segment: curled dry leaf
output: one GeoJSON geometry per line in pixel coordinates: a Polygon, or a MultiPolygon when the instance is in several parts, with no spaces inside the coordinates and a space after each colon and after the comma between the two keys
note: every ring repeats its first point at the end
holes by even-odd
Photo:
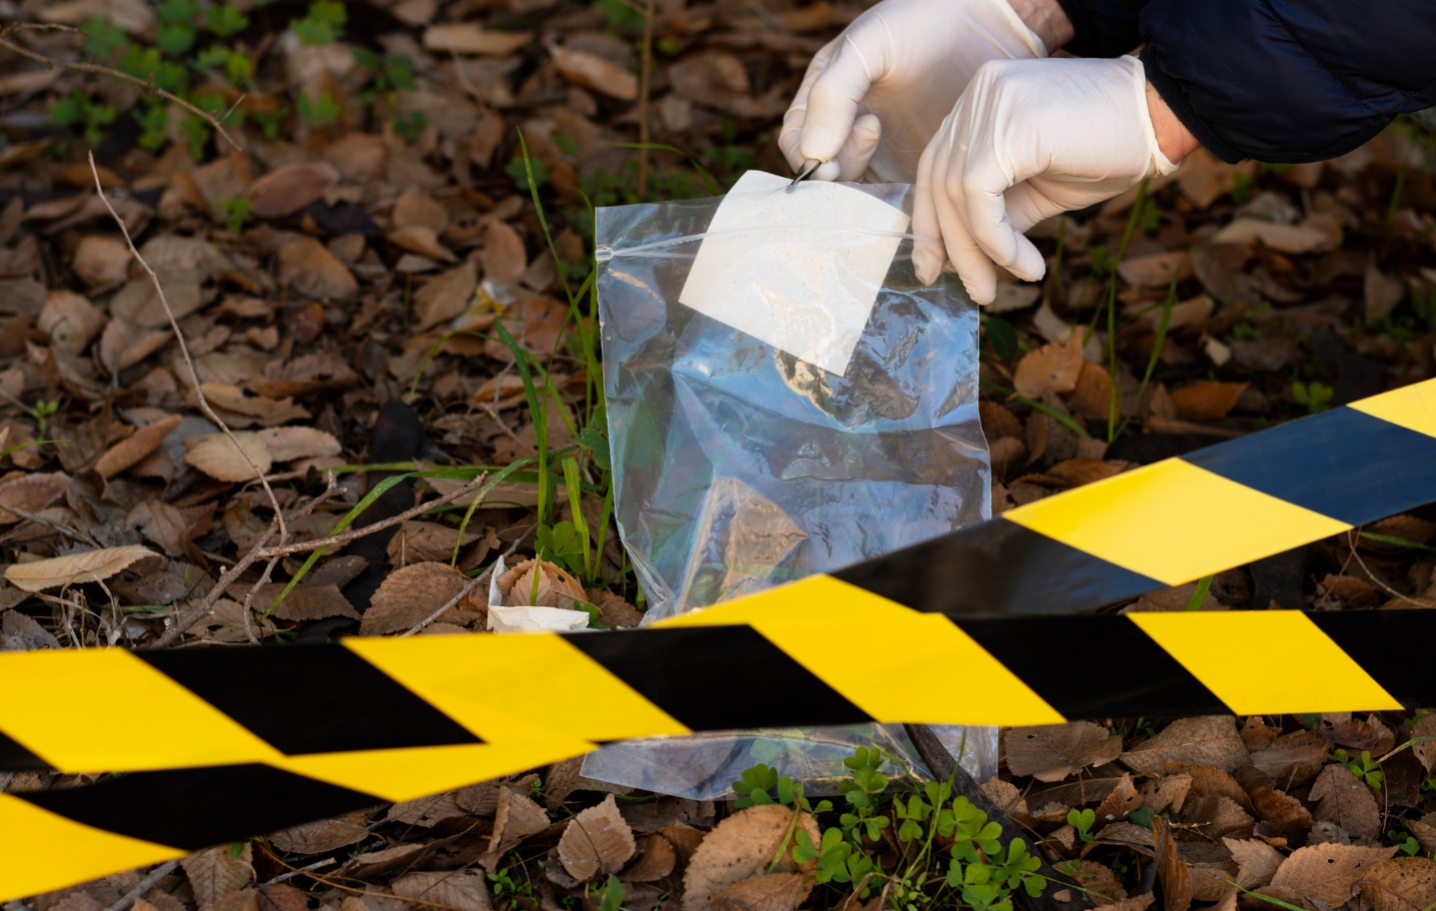
{"type": "Polygon", "coordinates": [[[1190,870],[1187,863],[1180,858],[1178,847],[1170,827],[1163,816],[1153,816],[1151,827],[1159,878],[1163,893],[1163,911],[1185,911],[1190,906],[1193,896],[1193,887],[1190,870]]]}
{"type": "Polygon", "coordinates": [[[572,50],[556,45],[550,45],[550,51],[554,66],[563,77],[576,84],[624,101],[633,101],[638,97],[638,80],[634,75],[597,55],[583,51],[572,50]]]}
{"type": "Polygon", "coordinates": [[[429,50],[452,53],[503,57],[515,52],[531,40],[532,33],[484,30],[476,23],[460,23],[445,23],[431,26],[424,31],[422,39],[424,47],[429,50]]]}
{"type": "Polygon", "coordinates": [[[271,844],[285,852],[307,855],[320,854],[363,841],[370,833],[360,820],[347,817],[338,817],[310,822],[272,833],[267,837],[271,844]]]}
{"type": "Polygon", "coordinates": [[[1074,722],[1069,724],[1012,728],[1003,733],[1008,766],[1014,775],[1030,775],[1042,781],[1058,781],[1088,766],[1105,764],[1121,755],[1121,737],[1113,734],[1105,727],[1089,722],[1074,722]]]}
{"type": "Polygon", "coordinates": [[[108,449],[95,464],[94,469],[101,477],[107,480],[137,464],[157,450],[165,438],[182,422],[182,415],[167,415],[159,420],[140,428],[128,437],[108,449]]]}
{"type": "Polygon", "coordinates": [[[1204,795],[1187,799],[1181,817],[1186,832],[1214,841],[1226,837],[1244,838],[1251,835],[1254,821],[1238,803],[1225,796],[1215,795],[1204,795]]]}
{"type": "Polygon", "coordinates": [[[418,320],[417,331],[423,331],[451,320],[463,313],[471,304],[477,282],[477,271],[472,261],[466,261],[460,266],[436,276],[424,284],[414,295],[414,310],[418,320]]]}
{"type": "Polygon", "coordinates": [[[1142,805],[1143,801],[1129,774],[1124,774],[1112,790],[1102,801],[1096,809],[1096,819],[1099,824],[1113,822],[1125,817],[1142,805]]]}
{"type": "Polygon", "coordinates": [[[278,251],[279,275],[281,282],[308,296],[322,301],[346,300],[358,293],[358,283],[346,266],[316,239],[309,237],[298,237],[284,244],[278,251]]]}
{"type": "Polygon", "coordinates": [[[1097,905],[1095,911],[1145,911],[1155,900],[1155,892],[1147,892],[1117,902],[1097,905]]]}
{"type": "Polygon", "coordinates": [[[1249,797],[1257,817],[1280,830],[1290,846],[1303,844],[1313,824],[1311,814],[1300,801],[1275,787],[1270,777],[1253,767],[1237,770],[1235,777],[1249,797]]]}
{"type": "Polygon", "coordinates": [[[282,166],[270,172],[252,183],[246,192],[254,215],[261,218],[283,218],[298,212],[317,200],[339,182],[340,176],[336,168],[327,162],[300,162],[282,166]]]}
{"type": "Polygon", "coordinates": [[[4,507],[13,507],[28,513],[36,513],[48,506],[61,496],[71,481],[70,477],[62,472],[23,475],[0,484],[0,525],[13,524],[22,520],[22,516],[9,511],[4,507]]]}
{"type": "Polygon", "coordinates": [[[1271,879],[1270,887],[1289,890],[1306,900],[1327,907],[1338,908],[1352,898],[1352,885],[1358,880],[1366,878],[1374,867],[1394,854],[1396,847],[1371,848],[1328,843],[1300,848],[1287,857],[1271,879]]]}
{"type": "Polygon", "coordinates": [[[389,888],[394,894],[408,899],[426,902],[438,907],[460,911],[489,911],[491,905],[484,874],[473,870],[457,870],[453,871],[421,871],[409,873],[393,881],[389,888]]]}
{"type": "Polygon", "coordinates": [[[622,873],[621,880],[633,882],[651,882],[659,880],[672,873],[677,863],[676,851],[671,842],[662,835],[654,834],[643,838],[643,851],[638,860],[622,873]]]}
{"type": "Polygon", "coordinates": [[[72,584],[80,584],[106,579],[145,559],[161,559],[159,555],[142,546],[129,545],[121,547],[79,552],[29,563],[11,565],[5,572],[6,581],[25,591],[37,592],[72,584]]]}
{"type": "Polygon", "coordinates": [[[1121,755],[1121,761],[1135,772],[1160,772],[1169,761],[1208,766],[1228,772],[1249,764],[1250,760],[1247,750],[1238,734],[1233,716],[1200,716],[1176,720],[1156,736],[1121,755]]]}
{"type": "Polygon", "coordinates": [[[49,292],[36,322],[36,327],[50,337],[51,344],[57,349],[72,355],[80,355],[106,324],[106,316],[84,297],[71,291],[57,289],[49,292]]]}
{"type": "Polygon", "coordinates": [[[1356,884],[1356,890],[1370,902],[1372,911],[1422,911],[1436,905],[1436,862],[1426,857],[1402,857],[1380,861],[1372,866],[1356,884]]]}
{"type": "Polygon", "coordinates": [[[1224,418],[1235,405],[1249,384],[1245,383],[1227,383],[1203,381],[1172,391],[1170,397],[1178,416],[1184,420],[1195,421],[1224,418]]]}
{"type": "Polygon", "coordinates": [[[112,374],[126,369],[142,361],[165,345],[172,337],[169,328],[143,328],[126,319],[116,316],[109,321],[102,334],[99,346],[100,363],[112,374]]]}
{"type": "Polygon", "coordinates": [[[1014,378],[1014,389],[1025,396],[1039,399],[1048,392],[1071,392],[1076,386],[1083,360],[1082,352],[1083,344],[1080,332],[1071,332],[1065,342],[1053,342],[1025,355],[1018,364],[1014,378]]]}
{"type": "Polygon", "coordinates": [[[1028,814],[1028,804],[1017,787],[1011,783],[995,776],[980,785],[983,792],[1001,809],[1009,815],[1022,814],[1028,814]]]}
{"type": "Polygon", "coordinates": [[[1174,810],[1180,811],[1188,794],[1192,787],[1193,780],[1191,775],[1179,773],[1168,774],[1160,779],[1149,781],[1143,786],[1143,803],[1154,812],[1160,813],[1170,807],[1174,810]]]}
{"type": "Polygon", "coordinates": [[[806,898],[813,888],[803,873],[792,872],[759,875],[742,881],[727,888],[713,898],[712,906],[723,911],[794,911],[806,898]]]}
{"type": "Polygon", "coordinates": [[[526,796],[508,787],[501,787],[499,794],[494,825],[486,854],[480,859],[480,863],[491,872],[496,872],[504,855],[526,838],[544,830],[549,824],[549,819],[542,807],[526,796]]]}
{"type": "Polygon", "coordinates": [[[1380,810],[1372,791],[1343,765],[1332,763],[1323,768],[1312,786],[1309,799],[1318,803],[1314,816],[1315,820],[1333,822],[1354,838],[1367,839],[1380,834],[1380,810]]]}
{"type": "Polygon", "coordinates": [[[1282,854],[1264,840],[1258,839],[1240,839],[1224,838],[1223,842],[1230,851],[1239,868],[1237,884],[1244,888],[1252,889],[1267,885],[1285,858],[1282,854]]]}
{"type": "Polygon", "coordinates": [[[184,457],[185,462],[217,480],[238,483],[256,479],[255,466],[266,475],[272,467],[273,459],[264,441],[255,433],[244,431],[234,432],[235,438],[243,448],[243,453],[226,434],[219,432],[191,437],[186,440],[186,445],[190,447],[184,457]],[[249,459],[245,459],[245,452],[249,454],[249,459]]]}
{"type": "Polygon", "coordinates": [[[619,812],[614,795],[610,794],[601,804],[584,810],[575,816],[566,827],[558,845],[558,856],[567,873],[579,882],[586,882],[597,876],[606,876],[617,872],[635,853],[636,845],[632,830],[619,812]]]}
{"type": "Polygon", "coordinates": [[[1427,772],[1431,772],[1436,764],[1436,713],[1427,713],[1418,718],[1412,730],[1410,739],[1412,743],[1411,750],[1427,772]]]}
{"type": "Polygon", "coordinates": [[[512,606],[523,605],[561,608],[567,610],[575,610],[575,602],[585,602],[588,595],[579,581],[555,564],[548,561],[537,564],[532,558],[521,562],[508,569],[496,582],[497,588],[503,596],[505,605],[512,606]]]}
{"type": "Polygon", "coordinates": [[[1325,761],[1329,743],[1319,732],[1303,730],[1278,737],[1264,749],[1251,752],[1251,759],[1254,766],[1289,788],[1304,785],[1314,780],[1325,761]]]}
{"type": "MultiPolygon", "coordinates": [[[[691,857],[684,879],[684,911],[725,911],[715,899],[731,886],[766,872],[792,822],[792,811],[778,805],[764,805],[747,808],[724,820],[705,838],[691,857]]],[[[815,862],[794,866],[790,852],[785,852],[773,872],[810,874],[816,866],[815,862]]],[[[813,818],[804,812],[798,821],[816,846],[820,840],[820,834],[813,818]]]]}

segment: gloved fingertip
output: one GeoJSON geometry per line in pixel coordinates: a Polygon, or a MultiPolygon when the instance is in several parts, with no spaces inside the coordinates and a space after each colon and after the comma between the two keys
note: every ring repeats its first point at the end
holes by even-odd
{"type": "Polygon", "coordinates": [[[941,273],[944,261],[931,251],[917,246],[913,251],[912,258],[917,278],[920,284],[927,286],[935,284],[941,273]]]}
{"type": "Polygon", "coordinates": [[[840,166],[837,161],[828,161],[821,164],[811,176],[812,179],[823,181],[834,181],[838,179],[840,171],[840,166]]]}
{"type": "Polygon", "coordinates": [[[1016,261],[1007,269],[1015,276],[1024,281],[1034,282],[1039,280],[1045,275],[1046,265],[1042,255],[1033,244],[1024,237],[1019,236],[1017,256],[1016,261]]]}

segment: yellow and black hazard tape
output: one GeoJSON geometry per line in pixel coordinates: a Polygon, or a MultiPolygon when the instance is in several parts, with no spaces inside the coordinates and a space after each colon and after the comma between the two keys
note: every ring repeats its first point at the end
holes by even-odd
{"type": "Polygon", "coordinates": [[[997,520],[835,573],[811,578],[637,631],[344,640],[338,645],[206,651],[51,651],[0,654],[0,768],[122,773],[85,788],[0,795],[0,901],[159,861],[202,847],[384,802],[411,799],[582,754],[607,741],[710,730],[883,722],[1026,725],[1086,718],[1382,710],[1436,704],[1436,680],[1413,649],[1436,636],[1436,611],[1317,612],[1281,611],[1066,616],[1249,562],[1436,500],[1436,382],[1431,380],[1010,510],[997,520]],[[1274,643],[1316,672],[1295,675],[1271,652],[1274,643]]]}

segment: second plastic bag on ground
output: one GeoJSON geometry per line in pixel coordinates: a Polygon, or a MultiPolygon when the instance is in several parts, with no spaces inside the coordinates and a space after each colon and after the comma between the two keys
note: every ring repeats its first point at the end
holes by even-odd
{"type": "MultiPolygon", "coordinates": [[[[928,287],[917,282],[910,260],[910,187],[805,183],[789,190],[783,179],[750,171],[725,198],[598,209],[598,288],[617,523],[647,598],[649,622],[887,553],[990,517],[990,468],[978,415],[978,314],[953,279],[928,287]]],[[[698,798],[720,797],[743,767],[762,761],[809,781],[840,777],[843,749],[879,740],[915,773],[923,770],[900,730],[843,729],[616,744],[589,756],[583,771],[588,777],[698,798]]],[[[995,737],[983,730],[966,735],[963,764],[980,779],[996,771],[995,737]]],[[[942,732],[954,751],[965,738],[957,729],[942,732]]],[[[954,698],[961,698],[961,668],[954,668],[954,698]]],[[[853,660],[862,661],[862,636],[854,636],[853,660]]]]}

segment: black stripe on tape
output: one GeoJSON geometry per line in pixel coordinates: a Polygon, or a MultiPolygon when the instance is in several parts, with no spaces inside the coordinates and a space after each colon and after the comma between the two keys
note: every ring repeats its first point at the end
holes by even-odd
{"type": "Polygon", "coordinates": [[[1320,415],[1305,418],[1182,456],[1184,460],[1228,479],[1355,526],[1406,510],[1436,499],[1436,439],[1346,407],[1320,415]]]}
{"type": "Polygon", "coordinates": [[[1230,710],[1205,686],[1131,621],[1122,616],[1078,617],[1051,617],[953,621],[1064,717],[1076,719],[1119,717],[1227,714],[1230,710]]]}
{"type": "Polygon", "coordinates": [[[679,722],[693,730],[725,730],[745,728],[840,725],[870,722],[872,718],[750,626],[710,626],[569,634],[563,638],[679,722]]]}
{"type": "Polygon", "coordinates": [[[1164,587],[1164,583],[1135,573],[1019,525],[999,518],[832,573],[839,579],[916,610],[957,615],[1008,614],[1042,614],[1093,609],[1164,587]]]}
{"type": "Polygon", "coordinates": [[[1436,638],[1436,611],[1413,609],[1394,610],[1314,612],[1305,614],[1393,697],[1409,708],[1436,706],[1436,671],[1431,664],[1430,645],[1436,638]]]}
{"type": "Polygon", "coordinates": [[[315,645],[298,647],[144,651],[135,654],[284,753],[288,755],[482,743],[480,739],[347,648],[337,645],[315,645]]]}
{"type": "Polygon", "coordinates": [[[52,768],[50,764],[19,743],[0,731],[0,770],[18,771],[23,770],[36,770],[43,771],[52,768]]]}
{"type": "Polygon", "coordinates": [[[190,769],[131,773],[86,787],[12,795],[64,817],[92,827],[180,849],[196,850],[237,838],[247,837],[381,804],[383,799],[260,764],[248,764],[190,769]]]}

